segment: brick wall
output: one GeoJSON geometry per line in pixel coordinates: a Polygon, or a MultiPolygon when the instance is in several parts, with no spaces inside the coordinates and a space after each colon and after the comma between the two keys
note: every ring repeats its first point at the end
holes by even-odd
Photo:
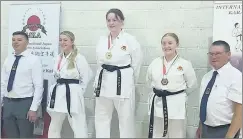
{"type": "MultiPolygon", "coordinates": [[[[211,42],[213,22],[213,1],[182,1],[178,2],[166,1],[154,1],[150,2],[146,1],[115,1],[85,2],[79,1],[73,2],[61,1],[61,16],[60,31],[69,30],[75,34],[76,38],[76,44],[81,51],[82,54],[85,55],[95,74],[96,64],[94,55],[95,49],[95,44],[97,43],[99,36],[107,32],[105,20],[105,15],[109,8],[120,8],[123,12],[125,16],[125,30],[132,35],[136,36],[142,47],[144,54],[144,61],[141,70],[140,79],[136,87],[136,128],[138,137],[147,137],[148,127],[147,104],[147,96],[148,90],[145,86],[145,76],[147,68],[153,59],[160,55],[161,51],[160,46],[160,40],[163,34],[167,32],[174,32],[179,35],[180,43],[180,47],[179,52],[181,56],[191,61],[197,73],[198,82],[200,83],[202,77],[207,71],[208,66],[206,53],[208,48],[208,44],[211,42]]],[[[187,118],[187,137],[194,137],[197,125],[198,125],[198,109],[199,93],[197,90],[189,96],[187,118]]],[[[25,2],[5,2],[1,2],[1,65],[6,57],[8,44],[8,14],[9,12],[8,5],[12,3],[27,3],[25,2]]],[[[93,91],[91,82],[85,95],[86,111],[90,137],[95,137],[94,120],[94,97],[92,97],[93,91]]],[[[112,137],[119,137],[117,114],[114,111],[114,117],[112,121],[112,137]]],[[[72,136],[72,132],[66,120],[63,129],[63,137],[68,137],[72,136]]]]}

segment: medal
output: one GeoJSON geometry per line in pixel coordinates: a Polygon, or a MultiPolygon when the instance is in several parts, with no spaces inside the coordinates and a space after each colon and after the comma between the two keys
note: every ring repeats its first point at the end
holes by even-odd
{"type": "Polygon", "coordinates": [[[170,69],[176,60],[177,60],[178,57],[178,55],[172,63],[168,70],[166,72],[166,66],[164,64],[164,56],[163,58],[162,62],[163,60],[163,70],[162,68],[163,77],[161,81],[162,86],[163,85],[167,85],[169,82],[167,78],[163,76],[166,76],[168,73],[170,69]]]}
{"type": "Polygon", "coordinates": [[[107,52],[105,56],[106,56],[107,59],[111,59],[112,57],[112,53],[111,52],[107,52]]]}
{"type": "Polygon", "coordinates": [[[163,61],[163,79],[162,77],[161,84],[163,85],[167,85],[168,84],[168,80],[169,79],[165,78],[164,77],[167,73],[166,72],[166,68],[164,64],[164,63],[163,61]]]}
{"type": "Polygon", "coordinates": [[[110,49],[112,48],[110,44],[111,42],[111,35],[109,35],[108,38],[108,50],[110,51],[105,54],[106,59],[111,59],[112,58],[112,54],[110,49]]]}
{"type": "Polygon", "coordinates": [[[162,85],[167,85],[168,83],[168,79],[164,78],[161,80],[162,85]]]}

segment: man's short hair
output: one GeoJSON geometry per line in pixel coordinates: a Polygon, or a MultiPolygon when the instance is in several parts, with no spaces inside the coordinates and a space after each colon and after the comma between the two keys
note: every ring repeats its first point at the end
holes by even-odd
{"type": "Polygon", "coordinates": [[[12,36],[17,35],[22,35],[27,39],[25,40],[29,40],[29,38],[27,34],[25,32],[21,31],[17,31],[13,33],[12,36]]]}
{"type": "Polygon", "coordinates": [[[216,40],[218,41],[214,41],[212,44],[212,46],[220,46],[224,47],[225,51],[226,52],[230,52],[230,46],[226,41],[220,40],[216,40]]]}

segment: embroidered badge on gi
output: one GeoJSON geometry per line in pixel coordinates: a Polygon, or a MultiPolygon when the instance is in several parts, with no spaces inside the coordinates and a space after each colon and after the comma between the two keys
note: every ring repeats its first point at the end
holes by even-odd
{"type": "Polygon", "coordinates": [[[126,46],[122,46],[121,49],[125,51],[126,51],[126,46]]]}
{"type": "Polygon", "coordinates": [[[183,69],[180,65],[177,69],[180,71],[183,71],[183,69]]]}

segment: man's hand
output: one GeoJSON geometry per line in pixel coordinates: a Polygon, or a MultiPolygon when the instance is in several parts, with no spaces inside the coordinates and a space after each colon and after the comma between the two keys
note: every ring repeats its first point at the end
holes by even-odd
{"type": "Polygon", "coordinates": [[[199,126],[196,132],[196,137],[197,139],[201,138],[201,130],[199,126]]]}
{"type": "Polygon", "coordinates": [[[198,128],[196,132],[196,137],[197,139],[201,138],[201,132],[202,126],[200,121],[199,124],[198,128]]]}
{"type": "Polygon", "coordinates": [[[242,126],[242,104],[234,102],[234,112],[230,127],[229,128],[227,133],[225,137],[226,138],[234,138],[234,137],[241,128],[242,126]]]}
{"type": "Polygon", "coordinates": [[[37,112],[36,111],[32,111],[30,109],[27,115],[27,120],[28,118],[30,122],[35,122],[37,119],[37,112]]]}

